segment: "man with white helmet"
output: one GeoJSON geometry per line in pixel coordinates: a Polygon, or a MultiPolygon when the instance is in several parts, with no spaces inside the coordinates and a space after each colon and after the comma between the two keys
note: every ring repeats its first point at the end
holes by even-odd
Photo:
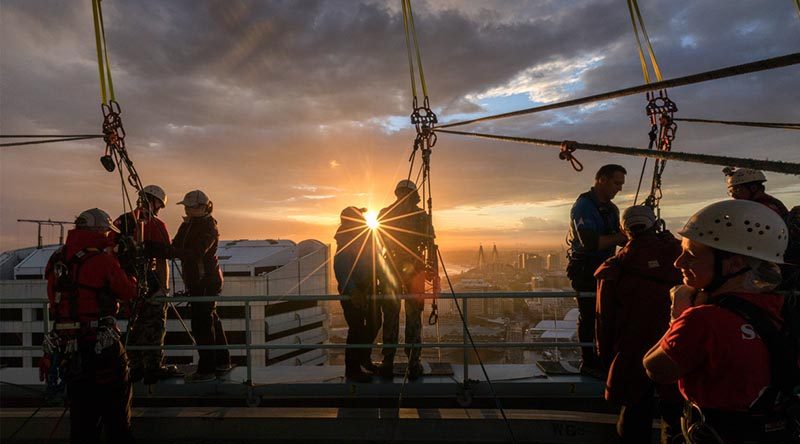
{"type": "Polygon", "coordinates": [[[49,259],[45,273],[53,330],[45,342],[51,348],[40,363],[40,373],[53,375],[48,365],[61,367],[64,373],[56,372],[66,380],[68,404],[70,411],[70,441],[76,443],[99,442],[100,432],[104,428],[109,440],[116,443],[128,443],[133,441],[130,429],[131,385],[128,374],[127,357],[115,319],[121,302],[129,302],[137,295],[136,281],[125,273],[117,260],[110,252],[113,245],[112,234],[117,231],[106,211],[94,208],[81,213],[75,220],[75,229],[69,231],[65,244],[49,259]],[[55,363],[52,356],[60,356],[55,363]]]}
{"type": "MultiPolygon", "coordinates": [[[[418,206],[420,197],[415,183],[409,180],[401,180],[395,188],[396,201],[380,211],[378,219],[381,225],[381,240],[386,249],[385,257],[387,270],[386,275],[382,275],[380,289],[385,298],[380,301],[381,309],[383,313],[383,342],[387,344],[398,343],[399,327],[400,299],[394,299],[394,295],[417,295],[417,297],[405,299],[405,344],[420,344],[422,340],[422,313],[424,309],[425,273],[424,251],[429,239],[434,236],[432,224],[426,212],[418,206]]],[[[423,375],[423,369],[420,360],[421,349],[407,347],[405,352],[408,357],[408,376],[412,381],[423,375]]],[[[392,348],[383,348],[383,361],[379,371],[383,378],[391,378],[393,374],[393,365],[396,349],[392,348]]]]}
{"type": "Polygon", "coordinates": [[[646,352],[668,329],[670,317],[670,288],[681,283],[681,274],[673,265],[681,251],[680,242],[668,231],[657,232],[657,218],[652,207],[640,205],[627,208],[622,214],[622,227],[629,240],[623,248],[599,267],[595,273],[597,281],[596,345],[601,368],[607,373],[605,399],[620,408],[617,430],[622,443],[642,443],[651,441],[654,412],[654,391],[658,390],[663,442],[672,442],[673,438],[680,435],[681,398],[674,384],[656,387],[646,374],[641,361],[646,352]]]}
{"type": "Polygon", "coordinates": [[[767,180],[763,172],[755,169],[727,167],[723,169],[726,179],[726,184],[728,189],[728,193],[732,198],[757,202],[768,207],[777,213],[781,218],[785,220],[788,213],[787,207],[778,199],[766,193],[764,184],[767,180]]]}
{"type": "Polygon", "coordinates": [[[693,215],[682,230],[682,253],[674,265],[682,271],[684,285],[673,288],[673,321],[667,333],[646,355],[643,362],[649,376],[658,383],[677,382],[687,405],[684,418],[684,434],[691,443],[722,442],[784,443],[785,422],[773,421],[774,391],[767,388],[783,387],[782,372],[797,367],[796,357],[782,362],[790,353],[777,353],[773,345],[764,341],[771,331],[781,328],[783,297],[773,292],[780,281],[779,267],[787,244],[787,226],[775,212],[763,205],[745,200],[730,200],[711,204],[693,215]]]}
{"type": "MultiPolygon", "coordinates": [[[[167,304],[153,301],[152,297],[168,295],[169,289],[169,270],[167,259],[170,246],[170,240],[166,225],[158,216],[159,211],[165,207],[167,197],[165,192],[159,185],[147,185],[140,191],[136,209],[119,216],[113,224],[121,231],[121,242],[142,242],[143,250],[127,249],[123,248],[118,256],[121,264],[129,275],[136,276],[135,264],[144,259],[148,280],[147,300],[138,301],[134,306],[135,312],[130,314],[131,324],[128,329],[128,344],[139,346],[163,346],[166,333],[167,304]]],[[[173,365],[164,365],[164,350],[138,350],[130,352],[131,381],[136,382],[144,378],[144,384],[152,384],[161,379],[184,375],[173,365]]]]}

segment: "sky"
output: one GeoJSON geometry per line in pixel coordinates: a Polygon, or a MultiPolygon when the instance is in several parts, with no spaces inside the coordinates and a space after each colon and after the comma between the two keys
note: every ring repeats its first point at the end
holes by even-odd
{"type": "MultiPolygon", "coordinates": [[[[230,0],[138,1],[105,0],[103,4],[108,52],[117,99],[121,105],[128,150],[144,182],[165,187],[170,201],[161,215],[174,235],[184,210],[176,204],[187,191],[200,188],[211,197],[223,239],[317,239],[330,244],[342,208],[352,205],[378,210],[392,202],[394,183],[406,177],[414,133],[410,124],[411,94],[400,1],[353,0],[253,1],[230,0]]],[[[643,83],[629,14],[623,1],[412,0],[431,105],[443,123],[579,97],[643,83]]],[[[629,169],[627,184],[616,200],[621,209],[632,204],[642,159],[617,155],[577,152],[586,169],[578,174],[557,157],[557,150],[441,134],[431,156],[436,239],[445,251],[495,243],[501,248],[558,248],[563,244],[572,202],[592,185],[594,173],[604,163],[618,163],[629,169]]],[[[100,132],[102,114],[90,1],[0,0],[0,134],[67,134],[100,132]]],[[[792,1],[647,0],[639,3],[665,79],[800,51],[800,18],[792,1]]],[[[71,220],[84,209],[100,207],[115,216],[123,211],[119,176],[105,171],[98,162],[106,147],[98,140],[0,149],[0,251],[35,244],[36,225],[16,223],[19,218],[71,220]]],[[[795,66],[669,90],[681,117],[757,121],[798,122],[800,67],[795,66]]],[[[590,105],[467,126],[459,129],[527,137],[646,147],[649,127],[643,94],[590,105]]],[[[800,162],[800,135],[794,131],[680,123],[672,150],[800,162]]],[[[708,203],[727,198],[721,167],[670,161],[665,170],[662,212],[670,229],[677,231],[691,214],[708,203]]],[[[800,204],[800,179],[768,172],[767,190],[790,206],[800,204]]],[[[47,241],[56,241],[57,232],[45,230],[47,241]]]]}

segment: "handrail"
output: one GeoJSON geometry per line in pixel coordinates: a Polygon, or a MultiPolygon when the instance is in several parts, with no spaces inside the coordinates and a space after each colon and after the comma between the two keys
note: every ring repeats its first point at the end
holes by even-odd
{"type": "MultiPolygon", "coordinates": [[[[159,302],[261,302],[307,301],[333,301],[350,300],[349,296],[336,294],[316,295],[293,295],[261,295],[247,296],[243,295],[227,296],[175,296],[154,298],[153,300],[159,302]]],[[[455,297],[459,299],[491,299],[502,298],[513,299],[536,298],[568,298],[572,297],[589,298],[595,297],[595,292],[555,291],[544,291],[534,292],[493,292],[471,293],[455,293],[455,297]]],[[[7,304],[39,304],[48,302],[46,298],[0,298],[0,305],[7,304]]],[[[390,298],[397,299],[418,299],[421,295],[409,294],[405,295],[374,295],[374,299],[378,300],[390,298]]],[[[438,299],[452,299],[452,295],[441,295],[438,299]]],[[[425,294],[424,299],[432,299],[433,295],[425,294]]]]}

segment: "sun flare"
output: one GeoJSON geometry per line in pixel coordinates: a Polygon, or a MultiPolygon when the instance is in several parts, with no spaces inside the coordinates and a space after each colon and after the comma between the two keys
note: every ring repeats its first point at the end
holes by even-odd
{"type": "Polygon", "coordinates": [[[364,218],[368,227],[373,230],[377,229],[380,225],[380,222],[378,220],[378,211],[370,210],[364,213],[364,218]]]}

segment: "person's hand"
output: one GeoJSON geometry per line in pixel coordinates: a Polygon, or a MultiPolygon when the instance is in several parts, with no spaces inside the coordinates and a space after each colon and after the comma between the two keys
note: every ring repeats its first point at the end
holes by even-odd
{"type": "Polygon", "coordinates": [[[678,285],[670,289],[670,296],[672,301],[671,310],[671,322],[678,318],[685,310],[693,306],[701,305],[705,303],[707,298],[706,294],[694,288],[687,285],[678,285]]]}

